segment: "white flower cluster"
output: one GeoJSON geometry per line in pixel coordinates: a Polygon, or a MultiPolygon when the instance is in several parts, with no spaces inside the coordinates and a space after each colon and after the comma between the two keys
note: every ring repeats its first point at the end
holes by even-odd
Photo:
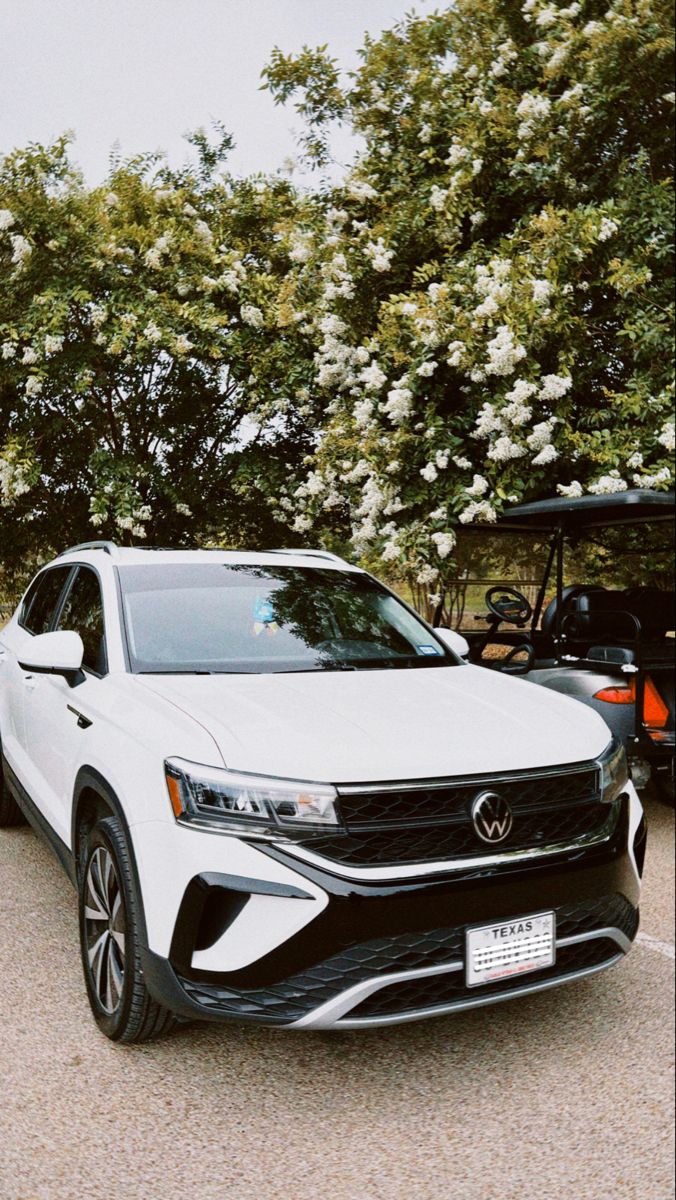
{"type": "Polygon", "coordinates": [[[662,484],[671,482],[673,477],[673,471],[668,467],[664,467],[652,473],[646,473],[642,474],[638,473],[633,476],[633,481],[637,487],[651,489],[658,487],[662,484]]]}
{"type": "Polygon", "coordinates": [[[547,279],[532,279],[531,284],[532,294],[534,302],[538,304],[546,304],[550,299],[552,291],[552,285],[547,279]]]}
{"type": "Polygon", "coordinates": [[[611,219],[606,217],[603,217],[597,236],[599,241],[604,242],[613,237],[617,232],[619,228],[618,223],[611,219]]]}
{"type": "Polygon", "coordinates": [[[516,114],[523,119],[517,128],[517,135],[520,140],[529,140],[536,131],[538,125],[549,116],[551,109],[551,102],[548,97],[537,93],[526,93],[521,100],[516,110],[516,114]]]}
{"type": "Polygon", "coordinates": [[[10,236],[10,241],[12,248],[11,262],[16,266],[18,272],[26,264],[32,253],[32,244],[22,235],[16,234],[10,236]]]}
{"type": "Polygon", "coordinates": [[[461,143],[457,137],[454,137],[446,160],[447,166],[456,167],[471,158],[471,151],[461,143]]]}
{"type": "Polygon", "coordinates": [[[360,372],[358,378],[364,385],[368,391],[378,391],[382,388],[386,381],[387,377],[375,360],[360,372]]]}
{"type": "Polygon", "coordinates": [[[381,273],[386,272],[390,269],[392,261],[394,257],[394,251],[387,249],[381,237],[374,241],[370,241],[365,245],[364,253],[369,260],[374,270],[381,273]]]}
{"type": "Polygon", "coordinates": [[[480,498],[484,496],[489,489],[489,483],[484,477],[479,474],[474,474],[473,478],[473,482],[471,486],[464,489],[466,494],[470,497],[475,498],[480,498]]]}
{"type": "Polygon", "coordinates": [[[472,501],[469,506],[460,513],[458,521],[462,524],[469,524],[474,522],[485,523],[495,523],[497,519],[497,512],[493,505],[488,501],[484,500],[472,501]]]}
{"type": "Polygon", "coordinates": [[[26,382],[25,389],[25,394],[28,399],[34,398],[41,394],[43,390],[43,382],[36,376],[29,376],[26,382]]]}
{"type": "Polygon", "coordinates": [[[450,531],[446,532],[436,532],[431,534],[431,540],[435,545],[437,553],[440,559],[447,559],[457,542],[455,534],[450,531]]]}
{"type": "Polygon", "coordinates": [[[416,370],[417,375],[423,378],[428,378],[432,376],[438,367],[438,363],[433,360],[429,360],[422,363],[416,370]]]}
{"type": "Polygon", "coordinates": [[[144,258],[145,264],[153,269],[158,270],[162,268],[164,264],[164,256],[168,254],[171,248],[172,240],[172,234],[168,232],[159,237],[154,243],[145,253],[144,258]]]}
{"type": "Polygon", "coordinates": [[[3,232],[12,226],[15,222],[14,214],[8,209],[0,209],[0,232],[3,232]]]}
{"type": "Polygon", "coordinates": [[[500,78],[506,74],[509,68],[509,64],[518,58],[518,53],[511,39],[508,39],[498,47],[497,55],[490,68],[490,74],[495,78],[500,78]]]}
{"type": "Polygon", "coordinates": [[[668,452],[673,453],[676,445],[676,434],[675,425],[673,420],[667,420],[663,426],[657,440],[668,452]]]}
{"type": "Polygon", "coordinates": [[[194,233],[198,240],[202,244],[205,249],[211,249],[214,241],[213,234],[207,223],[203,219],[198,219],[194,225],[194,233]]]}
{"type": "Polygon", "coordinates": [[[251,304],[242,304],[240,311],[241,317],[245,324],[257,329],[263,328],[265,324],[265,320],[264,315],[261,309],[251,304]]]}
{"type": "Polygon", "coordinates": [[[556,460],[559,456],[559,452],[553,444],[547,443],[532,460],[533,465],[542,466],[547,465],[556,460]]]}
{"type": "Polygon", "coordinates": [[[465,348],[465,344],[461,341],[455,340],[449,344],[447,362],[449,366],[456,367],[460,366],[463,360],[465,348]]]}
{"type": "Polygon", "coordinates": [[[289,253],[289,257],[291,261],[299,264],[304,264],[310,259],[313,249],[312,234],[307,231],[294,231],[289,240],[290,244],[289,253]]]}
{"type": "Polygon", "coordinates": [[[588,487],[589,492],[596,495],[613,494],[623,492],[627,490],[627,483],[622,479],[618,470],[611,470],[608,474],[601,477],[588,487]]]}
{"type": "Polygon", "coordinates": [[[143,335],[151,344],[157,344],[161,341],[163,336],[162,331],[155,321],[150,321],[143,330],[143,335]]]}
{"type": "Polygon", "coordinates": [[[44,348],[45,346],[45,354],[48,356],[52,354],[60,352],[64,344],[64,336],[60,335],[48,335],[45,336],[44,348]]]}
{"type": "Polygon", "coordinates": [[[12,341],[5,341],[0,347],[0,356],[5,360],[10,360],[15,358],[17,349],[16,343],[12,341]]]}
{"type": "Polygon", "coordinates": [[[0,505],[7,507],[15,499],[30,492],[31,484],[26,465],[21,462],[15,449],[11,447],[0,453],[0,505]]]}
{"type": "MultiPolygon", "coordinates": [[[[344,390],[359,383],[358,371],[368,365],[370,356],[365,347],[353,347],[342,341],[342,337],[347,331],[347,325],[335,314],[328,314],[319,322],[319,329],[324,338],[314,357],[317,372],[316,376],[319,386],[326,389],[333,388],[344,390]]],[[[373,377],[373,383],[377,383],[377,377],[373,377]]]]}
{"type": "Polygon", "coordinates": [[[368,181],[361,179],[354,178],[348,181],[347,188],[348,194],[351,199],[358,201],[364,201],[378,198],[378,194],[376,190],[368,181]]]}
{"type": "Polygon", "coordinates": [[[432,483],[438,479],[438,471],[436,465],[430,461],[424,468],[420,470],[420,474],[428,483],[432,483]]]}
{"type": "Polygon", "coordinates": [[[322,266],[321,273],[325,281],[324,290],[324,297],[328,302],[337,298],[352,299],[354,295],[354,281],[348,268],[346,258],[343,253],[339,253],[322,266]]]}
{"type": "Polygon", "coordinates": [[[240,287],[245,283],[247,276],[245,267],[241,260],[237,258],[233,258],[227,267],[220,276],[218,281],[230,294],[235,295],[239,292],[240,287]]]}
{"type": "Polygon", "coordinates": [[[577,498],[583,495],[583,489],[581,483],[578,481],[572,481],[570,485],[557,484],[557,492],[561,495],[568,498],[577,498]]]}
{"type": "Polygon", "coordinates": [[[496,335],[488,344],[488,360],[485,369],[487,375],[506,376],[513,373],[517,365],[527,354],[526,348],[521,344],[515,341],[513,332],[508,326],[503,325],[498,328],[496,335]]]}
{"type": "Polygon", "coordinates": [[[362,399],[355,402],[353,409],[353,415],[356,425],[363,430],[370,424],[373,414],[374,405],[372,399],[362,399]]]}
{"type": "Polygon", "coordinates": [[[500,415],[503,421],[506,421],[513,426],[521,426],[527,423],[532,417],[532,407],[525,402],[533,396],[538,390],[537,385],[522,379],[518,379],[514,386],[506,395],[507,404],[503,408],[500,415]]]}
{"type": "Polygon", "coordinates": [[[560,398],[568,392],[572,385],[572,376],[562,376],[555,374],[549,374],[542,377],[540,389],[538,393],[539,400],[548,401],[552,401],[560,398]]]}
{"type": "Polygon", "coordinates": [[[448,189],[441,188],[437,185],[433,185],[430,192],[429,200],[431,208],[438,212],[444,211],[448,197],[448,189]]]}
{"type": "Polygon", "coordinates": [[[395,425],[400,425],[410,416],[412,408],[413,393],[406,385],[406,376],[404,379],[397,382],[393,388],[388,392],[384,410],[395,425]]]}
{"type": "Polygon", "coordinates": [[[437,580],[439,573],[438,569],[429,564],[424,564],[417,573],[416,580],[419,584],[425,585],[423,584],[433,583],[437,580]]]}
{"type": "Polygon", "coordinates": [[[496,462],[506,462],[512,459],[523,457],[526,452],[525,448],[520,444],[515,442],[506,434],[502,434],[492,443],[487,452],[487,457],[496,462]]]}
{"type": "Polygon", "coordinates": [[[553,417],[535,425],[532,432],[526,439],[529,447],[533,450],[538,451],[543,451],[550,443],[554,428],[557,422],[557,418],[553,417]]]}

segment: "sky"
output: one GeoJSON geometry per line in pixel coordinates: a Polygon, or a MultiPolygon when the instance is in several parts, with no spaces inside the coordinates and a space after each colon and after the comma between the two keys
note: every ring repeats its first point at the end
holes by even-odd
{"type": "MultiPolygon", "coordinates": [[[[124,157],[143,151],[164,150],[173,166],[180,166],[189,154],[181,135],[219,118],[234,135],[237,145],[229,161],[236,174],[276,170],[293,152],[301,122],[291,107],[276,108],[269,93],[260,90],[260,73],[275,44],[286,53],[325,43],[344,69],[354,68],[365,30],[374,35],[391,26],[413,9],[422,16],[444,5],[438,0],[0,0],[0,154],[33,141],[48,142],[68,129],[76,133],[74,156],[89,183],[97,184],[105,177],[112,147],[118,142],[124,157]]],[[[354,148],[346,132],[333,141],[335,156],[347,162],[354,148]]]]}

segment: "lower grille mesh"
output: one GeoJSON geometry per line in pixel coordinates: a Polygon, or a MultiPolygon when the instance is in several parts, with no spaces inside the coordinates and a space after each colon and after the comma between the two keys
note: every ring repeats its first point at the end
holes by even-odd
{"type": "MultiPolygon", "coordinates": [[[[261,988],[241,990],[184,980],[180,980],[187,993],[206,1008],[239,1017],[250,1017],[260,1021],[289,1022],[297,1020],[356,984],[385,974],[461,961],[464,955],[465,926],[407,932],[379,938],[347,948],[325,960],[276,984],[261,988]]],[[[638,924],[638,913],[623,895],[614,895],[571,903],[556,909],[558,938],[570,937],[605,927],[618,928],[631,940],[635,935],[638,924]]],[[[452,978],[457,986],[464,987],[464,972],[436,977],[446,985],[452,978]]],[[[397,985],[391,985],[376,995],[381,996],[383,1004],[397,985]]],[[[558,963],[545,974],[556,973],[562,969],[558,963]]],[[[612,942],[613,953],[618,953],[618,945],[612,942]]],[[[419,1007],[422,1002],[416,1001],[411,1007],[419,1007]]],[[[430,1005],[444,1001],[429,1000],[430,1005]]]]}

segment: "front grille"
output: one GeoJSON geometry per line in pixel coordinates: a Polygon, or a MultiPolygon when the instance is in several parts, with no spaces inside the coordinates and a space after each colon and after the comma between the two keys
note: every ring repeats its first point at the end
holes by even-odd
{"type": "Polygon", "coordinates": [[[464,972],[459,972],[406,981],[388,986],[366,998],[362,1003],[350,1011],[346,1019],[384,1018],[436,1007],[466,999],[497,998],[500,994],[520,986],[526,987],[553,979],[561,978],[578,971],[595,967],[609,962],[621,952],[616,942],[608,938],[600,938],[558,949],[555,966],[526,974],[520,979],[512,978],[496,985],[476,988],[466,988],[464,972]]]}
{"type": "MultiPolygon", "coordinates": [[[[454,926],[385,936],[349,946],[327,959],[277,984],[255,989],[231,989],[227,987],[180,980],[187,993],[205,1007],[229,1015],[279,1023],[295,1021],[356,984],[387,974],[462,961],[464,954],[466,926],[454,926]]],[[[630,939],[634,938],[638,922],[638,913],[624,896],[616,894],[592,900],[578,901],[559,907],[556,912],[558,938],[571,937],[605,927],[619,928],[630,939]]]]}
{"type": "Polygon", "coordinates": [[[600,800],[598,772],[595,767],[581,770],[540,776],[530,774],[494,783],[486,778],[443,786],[340,793],[340,809],[347,833],[314,838],[311,845],[314,852],[340,863],[363,867],[439,861],[491,853],[492,849],[505,852],[573,842],[580,837],[601,834],[612,813],[600,800]],[[472,802],[481,791],[496,789],[511,805],[514,819],[511,835],[493,848],[478,837],[471,820],[472,802]]]}

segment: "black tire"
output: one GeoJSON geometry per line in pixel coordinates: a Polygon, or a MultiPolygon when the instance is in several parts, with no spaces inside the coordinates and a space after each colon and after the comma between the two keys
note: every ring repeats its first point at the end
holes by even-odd
{"type": "Polygon", "coordinates": [[[19,826],[26,823],[26,819],[23,813],[10,793],[5,783],[1,762],[0,763],[0,828],[7,828],[19,826]]]}
{"type": "Polygon", "coordinates": [[[141,968],[139,949],[140,901],[136,893],[126,838],[117,817],[111,816],[99,821],[88,833],[78,880],[80,939],[83,969],[89,1002],[98,1027],[111,1040],[126,1044],[146,1042],[170,1031],[176,1023],[174,1015],[157,1003],[147,990],[141,968]]]}

